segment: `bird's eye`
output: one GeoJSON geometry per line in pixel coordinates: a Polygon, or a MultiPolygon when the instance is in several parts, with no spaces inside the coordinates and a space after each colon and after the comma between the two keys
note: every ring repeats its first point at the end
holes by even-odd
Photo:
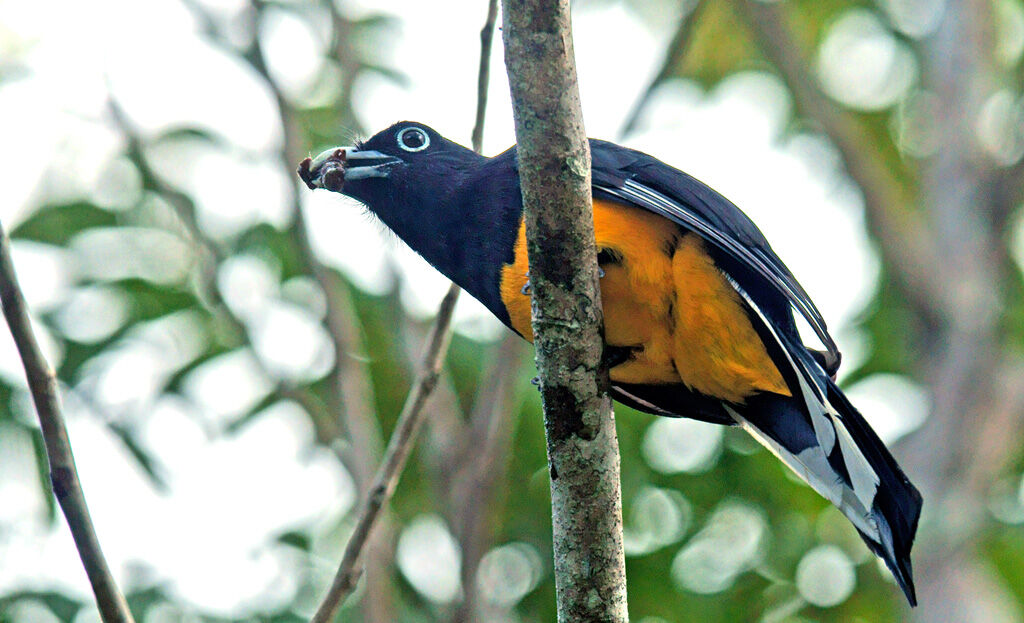
{"type": "Polygon", "coordinates": [[[428,147],[430,142],[429,137],[423,129],[416,127],[408,127],[399,131],[397,135],[397,141],[399,146],[404,150],[410,152],[416,152],[424,150],[428,147]]]}

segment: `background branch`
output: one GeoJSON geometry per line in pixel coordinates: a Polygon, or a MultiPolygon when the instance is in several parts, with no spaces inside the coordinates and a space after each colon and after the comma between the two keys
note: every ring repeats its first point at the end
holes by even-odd
{"type": "MultiPolygon", "coordinates": [[[[370,496],[375,465],[379,462],[382,449],[382,435],[377,417],[370,371],[363,356],[362,329],[348,290],[335,273],[321,262],[313,247],[300,197],[301,190],[295,176],[289,176],[292,225],[290,231],[301,262],[326,296],[326,327],[335,355],[330,387],[331,422],[340,422],[342,432],[348,441],[344,449],[344,463],[352,474],[361,498],[370,496]]],[[[366,623],[386,623],[396,618],[390,593],[392,525],[385,515],[368,545],[364,557],[366,572],[366,594],[362,602],[362,614],[366,623]]],[[[268,86],[277,104],[283,135],[279,157],[284,170],[289,170],[302,158],[304,141],[295,109],[270,74],[260,39],[257,35],[245,57],[268,86]]],[[[346,70],[339,97],[343,116],[351,117],[352,111],[348,109],[352,84],[358,68],[347,32],[348,24],[333,2],[327,2],[334,34],[332,49],[335,61],[346,70]]],[[[253,0],[252,7],[258,14],[272,5],[262,0],[253,0]]]]}
{"type": "Polygon", "coordinates": [[[551,484],[554,562],[558,620],[568,622],[624,622],[628,619],[622,529],[619,454],[607,370],[602,364],[603,332],[591,195],[591,160],[580,104],[572,40],[569,0],[503,0],[505,57],[513,103],[520,181],[528,246],[532,300],[532,322],[544,411],[551,484]]]}
{"type": "Polygon", "coordinates": [[[408,396],[384,455],[383,461],[357,522],[355,530],[348,543],[341,563],[329,590],[313,618],[313,623],[327,623],[333,621],[342,602],[354,589],[362,572],[361,561],[366,543],[387,501],[391,498],[405,464],[422,421],[423,406],[437,382],[450,337],[448,329],[459,292],[458,286],[452,285],[442,302],[428,341],[423,366],[408,396]]]}
{"type": "MultiPolygon", "coordinates": [[[[327,402],[321,401],[309,390],[278,381],[275,394],[298,401],[311,416],[318,442],[330,448],[352,475],[361,496],[367,496],[382,446],[369,370],[362,357],[362,330],[347,288],[335,274],[319,260],[311,244],[296,182],[289,174],[292,224],[290,230],[299,258],[323,292],[326,305],[326,329],[335,353],[327,402]]],[[[144,152],[144,144],[116,102],[111,103],[114,122],[128,139],[128,155],[139,168],[145,186],[164,196],[175,210],[193,242],[203,263],[200,269],[202,293],[234,331],[250,342],[246,323],[233,312],[223,299],[217,285],[217,271],[226,256],[220,246],[205,234],[197,222],[194,203],[188,195],[169,186],[150,166],[144,152]]],[[[366,557],[368,588],[363,604],[363,615],[366,622],[383,623],[393,620],[393,609],[387,587],[391,573],[388,562],[391,556],[389,525],[384,521],[366,557]]],[[[260,38],[256,35],[242,57],[265,82],[277,105],[283,137],[279,157],[284,170],[289,171],[301,152],[302,137],[295,109],[272,78],[266,65],[260,38]]],[[[342,31],[348,25],[331,2],[330,6],[336,42],[333,49],[339,63],[352,70],[345,75],[357,75],[351,60],[353,52],[342,31]]],[[[229,47],[202,4],[187,1],[187,6],[203,25],[205,36],[229,47]]],[[[251,2],[257,21],[269,5],[259,0],[251,2]]],[[[275,377],[257,357],[262,372],[270,378],[275,377]]],[[[348,99],[347,91],[338,97],[344,101],[348,99]]]]}
{"type": "Polygon", "coordinates": [[[979,573],[973,584],[958,580],[962,570],[982,567],[978,553],[981,529],[990,519],[982,512],[989,494],[989,483],[974,476],[995,474],[1007,454],[1019,451],[1010,426],[993,438],[987,429],[1004,417],[1000,412],[1009,407],[1019,419],[1021,405],[1013,389],[1019,369],[1008,362],[1020,355],[1000,335],[999,324],[1008,307],[1007,276],[1017,271],[1005,242],[1005,232],[995,228],[990,210],[995,202],[994,165],[978,144],[975,121],[994,89],[992,5],[981,0],[967,0],[949,4],[934,32],[922,42],[922,86],[936,95],[935,125],[938,149],[923,165],[925,213],[934,232],[933,244],[944,261],[940,273],[949,285],[943,325],[925,341],[930,363],[924,372],[932,392],[932,413],[907,444],[907,469],[919,474],[919,484],[934,510],[924,516],[926,530],[919,559],[921,608],[914,612],[915,621],[959,620],[968,623],[995,620],[984,608],[993,606],[993,600],[974,596],[996,594],[998,582],[979,573]],[[987,442],[1001,440],[1000,448],[987,442]],[[983,424],[974,415],[983,414],[983,424]]]}
{"type": "Polygon", "coordinates": [[[487,16],[480,33],[481,47],[480,60],[478,72],[478,82],[476,111],[471,140],[473,149],[478,153],[482,153],[483,135],[487,104],[489,81],[489,72],[493,41],[493,37],[498,11],[498,0],[489,0],[487,16]]]}
{"type": "Polygon", "coordinates": [[[635,130],[655,90],[665,81],[676,74],[688,50],[694,29],[699,21],[699,16],[707,0],[697,0],[693,7],[682,15],[660,65],[658,72],[639,96],[622,126],[619,133],[620,137],[628,136],[635,130]]]}
{"type": "Polygon", "coordinates": [[[918,312],[934,318],[941,313],[948,294],[947,282],[934,267],[940,264],[939,258],[929,243],[930,234],[925,223],[914,215],[911,208],[915,200],[903,192],[899,178],[876,156],[877,150],[867,143],[866,134],[852,115],[827,98],[815,81],[814,73],[799,42],[790,29],[781,4],[761,2],[757,0],[732,0],[739,14],[744,18],[764,56],[772,63],[790,90],[800,111],[817,123],[839,151],[847,172],[862,191],[867,225],[887,264],[896,267],[895,274],[906,297],[913,302],[918,312]]]}
{"type": "MultiPolygon", "coordinates": [[[[376,412],[370,372],[363,357],[362,330],[348,289],[317,256],[310,239],[297,178],[291,174],[289,187],[292,219],[291,235],[305,268],[324,292],[326,305],[326,326],[335,354],[330,395],[333,419],[339,422],[348,440],[345,463],[351,472],[361,497],[370,496],[374,468],[381,454],[382,436],[376,412]]],[[[390,522],[385,517],[377,533],[369,543],[365,558],[367,592],[362,603],[362,613],[366,623],[385,623],[394,620],[395,614],[388,587],[391,573],[388,562],[392,555],[390,522]]],[[[246,57],[271,90],[278,107],[283,135],[280,158],[284,170],[290,170],[301,158],[303,140],[294,108],[274,81],[266,65],[260,40],[257,35],[246,57]]],[[[346,58],[351,51],[341,30],[346,24],[331,1],[330,6],[336,39],[334,49],[336,60],[343,66],[352,64],[346,58]]],[[[257,11],[263,11],[268,3],[256,0],[252,4],[257,11]]],[[[346,101],[351,82],[345,81],[341,100],[346,101]]]]}
{"type": "MultiPolygon", "coordinates": [[[[368,491],[367,498],[331,586],[313,618],[313,623],[325,623],[333,620],[344,599],[354,590],[362,571],[360,566],[366,544],[386,504],[390,500],[423,420],[422,413],[427,399],[437,384],[450,338],[449,329],[454,308],[462,289],[452,283],[440,306],[429,337],[423,363],[396,424],[373,485],[368,491]]],[[[497,0],[490,0],[486,20],[481,32],[481,48],[477,89],[477,103],[474,127],[472,133],[473,148],[481,152],[489,81],[489,69],[494,27],[497,15],[497,0]]]]}
{"type": "Polygon", "coordinates": [[[498,485],[507,479],[507,459],[512,441],[515,421],[522,399],[516,381],[520,376],[525,345],[517,336],[508,336],[501,342],[491,363],[484,371],[481,379],[496,379],[492,382],[481,381],[470,417],[469,426],[459,451],[445,468],[452,475],[448,495],[453,512],[451,520],[461,551],[461,576],[464,596],[453,618],[454,623],[493,620],[482,604],[476,575],[482,558],[488,548],[492,528],[488,518],[493,517],[504,501],[498,485]]]}
{"type": "Polygon", "coordinates": [[[856,117],[825,97],[814,81],[813,74],[787,24],[782,5],[745,0],[734,0],[767,58],[777,67],[803,113],[816,120],[838,149],[851,176],[864,193],[867,224],[901,293],[930,326],[916,341],[914,374],[930,388],[931,412],[925,423],[898,448],[907,472],[920,488],[926,501],[915,558],[921,606],[912,613],[914,621],[994,621],[1000,586],[979,558],[984,524],[990,521],[984,511],[991,484],[1014,455],[1024,397],[1020,385],[1018,355],[1007,348],[998,326],[1007,309],[1007,280],[1017,271],[1006,245],[1006,226],[1018,208],[1020,185],[1012,167],[998,171],[980,149],[974,120],[993,91],[992,6],[982,0],[949,3],[934,31],[915,42],[922,69],[921,88],[935,95],[936,109],[931,112],[936,147],[933,154],[911,164],[921,166],[918,187],[905,183],[887,166],[856,117]]]}
{"type": "Polygon", "coordinates": [[[133,623],[133,618],[107,564],[95,531],[78,475],[60,404],[59,390],[54,373],[44,357],[33,332],[25,300],[19,285],[12,259],[9,238],[0,224],[0,296],[5,317],[18,350],[38,416],[47,456],[52,487],[69,527],[93,591],[102,620],[106,623],[133,623]]]}
{"type": "MultiPolygon", "coordinates": [[[[224,299],[217,283],[219,267],[225,259],[225,255],[219,244],[203,232],[198,223],[195,204],[190,196],[167,183],[151,165],[145,151],[145,142],[128,119],[119,102],[112,95],[108,102],[108,107],[113,123],[126,141],[126,156],[139,170],[143,187],[163,197],[175,212],[199,259],[199,296],[203,302],[211,307],[213,313],[247,344],[251,345],[248,326],[231,308],[224,299]]],[[[333,418],[327,411],[321,401],[308,390],[282,380],[276,380],[273,394],[296,401],[306,409],[315,425],[318,441],[338,452],[336,441],[338,436],[333,425],[333,418]]],[[[254,357],[261,373],[268,378],[274,379],[274,374],[259,357],[254,357]]]]}

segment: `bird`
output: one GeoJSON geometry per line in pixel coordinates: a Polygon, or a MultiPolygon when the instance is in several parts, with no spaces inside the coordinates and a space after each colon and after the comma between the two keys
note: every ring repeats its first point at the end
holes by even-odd
{"type": "MultiPolygon", "coordinates": [[[[910,557],[923,499],[875,432],[834,381],[842,357],[817,307],[756,226],[737,206],[697,179],[645,153],[602,140],[588,138],[592,161],[593,218],[605,329],[605,355],[614,399],[646,413],[742,427],[848,518],[870,550],[884,560],[912,607],[917,603],[910,557]],[[824,350],[808,349],[797,332],[797,314],[814,330],[824,350]]],[[[427,262],[482,303],[500,322],[532,342],[530,282],[516,146],[490,159],[448,139],[421,122],[402,121],[353,146],[332,148],[299,163],[298,176],[311,189],[324,189],[356,199],[427,262]]]]}

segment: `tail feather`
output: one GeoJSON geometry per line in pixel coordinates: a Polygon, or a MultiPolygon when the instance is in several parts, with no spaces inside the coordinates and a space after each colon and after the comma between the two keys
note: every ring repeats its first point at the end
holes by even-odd
{"type": "Polygon", "coordinates": [[[883,558],[912,605],[916,605],[916,599],[910,555],[922,507],[922,497],[873,430],[837,386],[829,379],[828,384],[828,401],[838,409],[841,418],[885,486],[881,487],[875,499],[873,511],[880,530],[880,540],[875,542],[865,537],[868,546],[878,555],[883,558]]]}
{"type": "Polygon", "coordinates": [[[871,550],[884,560],[912,605],[917,604],[909,555],[921,509],[921,496],[903,473],[887,449],[860,414],[832,381],[823,375],[825,401],[818,412],[808,412],[808,395],[790,397],[773,394],[760,394],[749,399],[745,405],[728,405],[727,410],[749,432],[819,493],[838,507],[853,524],[871,550]]]}
{"type": "MultiPolygon", "coordinates": [[[[795,331],[780,331],[740,284],[726,275],[746,305],[750,319],[791,392],[792,396],[764,393],[748,398],[744,404],[722,405],[732,417],[824,497],[836,505],[854,525],[870,549],[884,560],[912,605],[916,605],[910,554],[923,500],[879,438],[830,377],[834,367],[820,361],[801,344],[795,331]]],[[[780,326],[793,325],[791,317],[782,319],[780,326]]]]}

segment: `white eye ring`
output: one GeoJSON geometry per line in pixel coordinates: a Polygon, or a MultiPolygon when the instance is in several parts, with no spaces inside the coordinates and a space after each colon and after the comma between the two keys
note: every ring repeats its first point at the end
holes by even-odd
{"type": "Polygon", "coordinates": [[[430,138],[426,131],[419,127],[411,126],[399,131],[396,136],[398,145],[404,150],[410,152],[419,152],[430,146],[430,138]],[[415,146],[409,146],[406,142],[406,136],[412,132],[418,133],[422,140],[422,144],[415,146]]]}

